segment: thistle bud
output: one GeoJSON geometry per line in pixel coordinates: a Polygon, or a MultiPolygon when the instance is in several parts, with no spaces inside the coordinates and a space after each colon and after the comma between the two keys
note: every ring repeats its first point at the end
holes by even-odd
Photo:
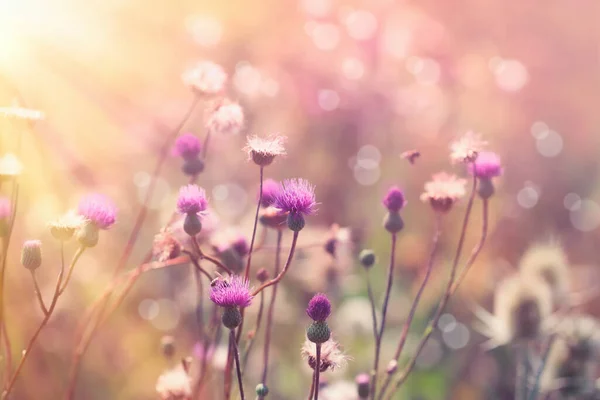
{"type": "Polygon", "coordinates": [[[375,264],[376,260],[376,256],[373,250],[369,249],[363,249],[359,255],[359,259],[362,266],[368,269],[372,267],[375,264]]]}
{"type": "Polygon", "coordinates": [[[185,232],[190,236],[196,236],[202,229],[202,224],[198,215],[194,213],[189,213],[185,216],[183,228],[185,232]]]}
{"type": "Polygon", "coordinates": [[[85,247],[94,247],[97,245],[99,238],[99,228],[93,223],[87,222],[79,228],[76,234],[76,238],[81,245],[85,247]]]}
{"type": "Polygon", "coordinates": [[[302,230],[304,228],[305,224],[305,220],[303,215],[299,213],[290,213],[287,217],[287,222],[288,228],[294,232],[298,232],[302,230]]]}
{"type": "Polygon", "coordinates": [[[21,262],[24,267],[32,271],[33,271],[40,267],[42,261],[41,246],[41,241],[37,240],[27,240],[23,245],[21,255],[21,262]]]}
{"type": "Polygon", "coordinates": [[[182,171],[185,175],[192,176],[196,176],[202,172],[203,172],[205,166],[203,161],[199,158],[194,158],[192,159],[184,159],[184,162],[182,166],[182,171]]]}
{"type": "Polygon", "coordinates": [[[268,271],[264,268],[260,268],[257,272],[256,277],[258,281],[262,283],[266,282],[269,278],[269,276],[268,271]]]}
{"type": "Polygon", "coordinates": [[[224,326],[230,329],[234,329],[238,327],[241,323],[242,319],[241,313],[237,307],[226,307],[223,312],[222,319],[224,326]]]}
{"type": "Polygon", "coordinates": [[[367,399],[370,393],[370,378],[368,374],[364,373],[360,374],[356,377],[355,381],[357,385],[357,392],[360,399],[367,399]]]}
{"type": "Polygon", "coordinates": [[[175,341],[173,337],[169,335],[168,335],[161,337],[161,347],[162,353],[165,357],[169,359],[173,357],[175,353],[175,341]]]}
{"type": "Polygon", "coordinates": [[[384,222],[384,226],[387,231],[393,234],[400,232],[404,228],[404,223],[399,213],[391,211],[386,215],[384,222]]]}
{"type": "Polygon", "coordinates": [[[264,384],[261,383],[256,386],[256,392],[257,396],[262,397],[264,397],[268,395],[269,391],[268,387],[264,384]]]}
{"type": "Polygon", "coordinates": [[[326,342],[331,336],[331,331],[326,322],[324,321],[316,321],[311,324],[307,330],[307,338],[312,342],[317,344],[326,342]]]}
{"type": "Polygon", "coordinates": [[[495,194],[495,189],[492,180],[488,178],[480,178],[479,181],[479,185],[477,189],[477,192],[479,196],[483,199],[488,199],[493,196],[494,192],[495,194]]]}

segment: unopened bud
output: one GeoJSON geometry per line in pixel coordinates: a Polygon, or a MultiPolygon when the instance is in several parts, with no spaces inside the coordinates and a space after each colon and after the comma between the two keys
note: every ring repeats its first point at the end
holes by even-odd
{"type": "Polygon", "coordinates": [[[163,336],[161,339],[161,347],[163,355],[167,358],[171,358],[174,356],[175,352],[175,341],[173,337],[168,335],[167,336],[163,336]]]}
{"type": "Polygon", "coordinates": [[[82,246],[89,247],[94,247],[97,245],[99,238],[99,230],[97,226],[93,223],[87,222],[77,231],[76,236],[77,240],[82,246]]]}
{"type": "Polygon", "coordinates": [[[384,221],[384,226],[387,231],[394,234],[399,232],[404,228],[404,223],[399,213],[397,212],[389,212],[386,217],[384,221]]]}
{"type": "Polygon", "coordinates": [[[185,216],[183,228],[185,232],[190,236],[196,236],[202,229],[202,224],[197,214],[193,213],[189,213],[185,216]]]}
{"type": "Polygon", "coordinates": [[[269,275],[268,271],[264,268],[260,268],[257,272],[256,277],[259,282],[263,283],[269,279],[269,275]]]}
{"type": "Polygon", "coordinates": [[[32,271],[40,267],[42,261],[41,246],[41,241],[37,240],[29,240],[24,242],[22,249],[21,256],[21,262],[24,267],[32,271]]]}
{"type": "Polygon", "coordinates": [[[376,256],[373,250],[369,249],[363,249],[359,255],[359,259],[362,266],[368,269],[374,265],[376,260],[376,256]]]}

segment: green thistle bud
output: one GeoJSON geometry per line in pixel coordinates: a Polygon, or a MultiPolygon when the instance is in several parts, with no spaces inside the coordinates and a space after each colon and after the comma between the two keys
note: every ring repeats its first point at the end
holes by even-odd
{"type": "Polygon", "coordinates": [[[223,310],[222,321],[224,326],[230,329],[235,329],[241,324],[242,320],[242,315],[237,307],[228,307],[223,310]]]}
{"type": "Polygon", "coordinates": [[[397,212],[389,212],[385,218],[384,222],[384,226],[387,231],[391,233],[397,233],[401,231],[404,227],[404,223],[399,213],[397,212]]]}
{"type": "Polygon", "coordinates": [[[363,249],[359,255],[359,259],[363,267],[367,268],[367,269],[371,267],[375,264],[376,260],[376,256],[373,250],[369,249],[363,249]]]}
{"type": "Polygon", "coordinates": [[[203,172],[204,168],[204,163],[201,159],[197,158],[194,158],[190,159],[185,159],[182,167],[182,171],[187,175],[190,176],[195,176],[203,172]]]}
{"type": "Polygon", "coordinates": [[[41,242],[38,240],[27,240],[23,245],[21,255],[21,262],[24,267],[32,271],[33,271],[40,267],[42,261],[41,246],[41,242]]]}
{"type": "Polygon", "coordinates": [[[494,192],[495,194],[495,189],[491,179],[489,178],[480,178],[479,181],[479,185],[477,191],[479,196],[483,199],[488,199],[493,196],[494,192]]]}
{"type": "Polygon", "coordinates": [[[264,384],[261,383],[256,386],[256,392],[257,396],[264,397],[269,393],[269,391],[268,387],[264,384]]]}
{"type": "Polygon", "coordinates": [[[330,329],[325,321],[315,321],[308,327],[307,332],[307,336],[310,341],[314,343],[323,343],[330,339],[331,333],[330,329]]]}
{"type": "Polygon", "coordinates": [[[185,218],[183,227],[185,232],[190,236],[195,236],[200,232],[202,228],[202,224],[197,214],[193,213],[188,213],[185,218]]]}
{"type": "Polygon", "coordinates": [[[298,232],[302,230],[304,228],[305,224],[305,220],[303,215],[299,213],[295,214],[290,213],[287,217],[287,224],[290,230],[294,232],[298,232]]]}
{"type": "Polygon", "coordinates": [[[93,223],[87,222],[77,231],[76,236],[77,240],[82,246],[89,247],[94,247],[97,245],[99,238],[99,230],[97,226],[93,223]]]}

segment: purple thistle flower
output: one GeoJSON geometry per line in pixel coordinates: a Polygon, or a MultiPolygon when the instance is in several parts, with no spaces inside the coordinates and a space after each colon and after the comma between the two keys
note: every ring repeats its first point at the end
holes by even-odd
{"type": "Polygon", "coordinates": [[[249,254],[249,246],[248,242],[244,236],[243,235],[239,235],[238,237],[234,239],[232,243],[232,247],[240,257],[243,257],[249,254]]]}
{"type": "Polygon", "coordinates": [[[273,204],[276,208],[295,216],[303,214],[306,215],[310,215],[314,213],[316,204],[315,200],[314,187],[307,180],[301,179],[291,179],[285,181],[280,185],[279,192],[276,197],[273,204]]]}
{"type": "Polygon", "coordinates": [[[306,310],[309,317],[315,321],[324,321],[328,318],[331,313],[331,304],[329,300],[325,294],[319,293],[314,296],[310,301],[306,310]]]}
{"type": "Polygon", "coordinates": [[[85,196],[80,200],[78,208],[78,214],[84,217],[100,229],[109,229],[115,222],[117,209],[113,202],[107,196],[95,193],[93,194],[89,194],[85,196]]]}
{"type": "Polygon", "coordinates": [[[500,157],[494,152],[480,152],[475,160],[472,164],[469,164],[469,172],[479,178],[487,179],[491,179],[492,177],[496,177],[502,174],[502,170],[501,161],[500,157]]]}
{"type": "Polygon", "coordinates": [[[0,219],[7,219],[10,217],[11,213],[11,203],[8,197],[0,197],[0,219]]]}
{"type": "Polygon", "coordinates": [[[383,200],[384,206],[391,212],[397,212],[401,210],[405,206],[406,202],[405,197],[402,191],[398,187],[394,186],[389,189],[386,195],[383,200]]]}
{"type": "Polygon", "coordinates": [[[211,287],[210,300],[219,306],[228,308],[237,307],[243,308],[247,307],[251,304],[253,297],[251,293],[248,281],[243,279],[241,276],[233,275],[229,280],[219,280],[211,287]]]}
{"type": "Polygon", "coordinates": [[[280,185],[275,180],[271,179],[266,179],[263,183],[261,205],[262,207],[266,208],[274,204],[276,198],[279,193],[280,189],[280,185]]]}
{"type": "Polygon", "coordinates": [[[204,189],[201,188],[196,185],[191,184],[181,187],[177,203],[177,208],[180,214],[197,214],[206,211],[208,203],[204,189]]]}
{"type": "Polygon", "coordinates": [[[201,151],[202,147],[200,140],[194,135],[190,133],[186,133],[178,137],[175,142],[172,152],[174,156],[180,156],[185,159],[194,159],[198,157],[201,151]]]}

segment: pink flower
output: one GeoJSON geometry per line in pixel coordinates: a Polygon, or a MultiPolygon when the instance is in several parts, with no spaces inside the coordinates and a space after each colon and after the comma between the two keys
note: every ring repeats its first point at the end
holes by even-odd
{"type": "Polygon", "coordinates": [[[491,152],[481,152],[473,163],[469,165],[469,172],[479,178],[488,179],[502,175],[502,169],[501,160],[499,156],[495,153],[491,152]]]}
{"type": "Polygon", "coordinates": [[[113,202],[106,196],[99,194],[90,194],[85,196],[80,200],[77,213],[95,225],[98,229],[109,229],[116,221],[116,215],[117,209],[113,202]]]}
{"type": "Polygon", "coordinates": [[[456,176],[443,172],[434,175],[432,181],[425,183],[425,191],[421,196],[421,200],[425,202],[429,202],[436,211],[447,212],[457,200],[465,195],[465,190],[466,180],[457,178],[456,176]]]}
{"type": "Polygon", "coordinates": [[[261,138],[257,136],[252,136],[247,138],[247,144],[244,149],[248,153],[249,159],[253,161],[256,164],[263,167],[271,164],[276,156],[279,156],[287,154],[283,145],[285,138],[282,136],[276,136],[268,138],[261,138]]]}
{"type": "Polygon", "coordinates": [[[469,163],[474,161],[477,158],[478,152],[479,154],[488,143],[482,139],[480,134],[477,134],[469,130],[465,135],[452,143],[450,147],[451,151],[450,158],[453,163],[469,163]]]}
{"type": "Polygon", "coordinates": [[[199,139],[194,135],[190,133],[187,133],[180,136],[176,139],[175,144],[173,150],[173,155],[180,156],[185,159],[193,159],[198,157],[201,151],[202,147],[199,139]]]}
{"type": "Polygon", "coordinates": [[[212,286],[209,299],[219,306],[228,308],[233,307],[245,308],[251,304],[253,297],[251,293],[248,281],[239,276],[236,275],[226,280],[219,280],[212,286]]]}
{"type": "Polygon", "coordinates": [[[192,68],[186,71],[182,76],[183,82],[198,94],[207,95],[214,95],[223,92],[227,78],[227,74],[220,65],[210,61],[201,61],[192,68]]]}
{"type": "Polygon", "coordinates": [[[244,113],[242,107],[238,104],[228,100],[224,100],[216,105],[208,115],[206,122],[206,127],[209,132],[217,134],[227,134],[231,135],[238,134],[244,126],[244,113]]]}
{"type": "Polygon", "coordinates": [[[196,214],[205,212],[207,208],[208,203],[204,189],[201,188],[196,185],[191,184],[182,187],[180,190],[177,202],[177,209],[182,214],[196,214]]]}

